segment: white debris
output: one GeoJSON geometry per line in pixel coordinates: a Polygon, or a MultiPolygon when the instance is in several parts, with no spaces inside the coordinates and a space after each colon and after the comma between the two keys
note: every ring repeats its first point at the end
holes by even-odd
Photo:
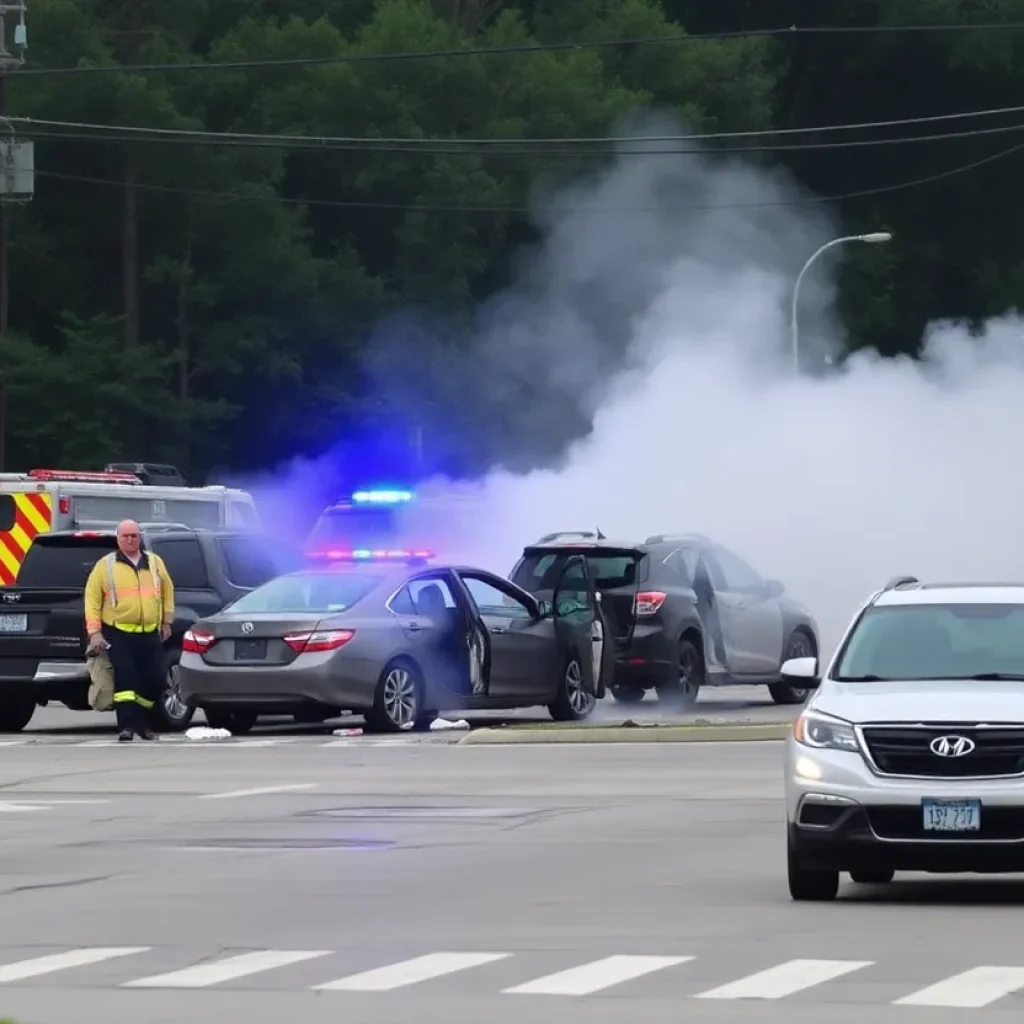
{"type": "Polygon", "coordinates": [[[347,737],[363,736],[363,728],[340,728],[332,731],[332,736],[347,737]]]}
{"type": "Polygon", "coordinates": [[[186,738],[190,740],[211,740],[228,739],[232,737],[232,733],[226,729],[195,726],[188,729],[185,734],[186,738]]]}
{"type": "Polygon", "coordinates": [[[471,727],[467,720],[463,719],[454,721],[438,718],[433,721],[430,726],[431,731],[460,730],[467,730],[471,727]]]}

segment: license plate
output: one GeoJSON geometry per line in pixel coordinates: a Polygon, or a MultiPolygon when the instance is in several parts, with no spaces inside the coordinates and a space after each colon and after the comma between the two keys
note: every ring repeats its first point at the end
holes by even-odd
{"type": "Polygon", "coordinates": [[[20,615],[0,615],[0,632],[5,632],[10,633],[27,631],[27,615],[22,614],[20,615]]]}
{"type": "Polygon", "coordinates": [[[236,640],[234,652],[235,660],[262,660],[266,658],[267,650],[267,643],[266,639],[257,639],[255,640],[236,640]]]}
{"type": "Polygon", "coordinates": [[[926,799],[922,801],[923,817],[923,826],[925,831],[954,832],[975,832],[981,829],[981,802],[976,800],[932,800],[926,799]]]}

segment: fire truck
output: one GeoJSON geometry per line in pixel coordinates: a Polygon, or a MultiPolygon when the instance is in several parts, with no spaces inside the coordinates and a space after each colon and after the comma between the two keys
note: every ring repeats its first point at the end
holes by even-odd
{"type": "Polygon", "coordinates": [[[261,526],[253,496],[243,490],[221,486],[190,487],[174,468],[135,463],[140,472],[126,472],[109,468],[105,472],[53,469],[33,469],[23,473],[0,473],[0,585],[12,586],[29,546],[39,534],[57,531],[108,527],[126,518],[149,524],[162,523],[197,528],[235,527],[259,531],[261,526]],[[164,478],[168,483],[149,483],[164,478]]]}

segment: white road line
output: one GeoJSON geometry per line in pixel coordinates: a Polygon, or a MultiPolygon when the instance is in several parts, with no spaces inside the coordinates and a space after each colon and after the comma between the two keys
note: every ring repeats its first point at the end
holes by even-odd
{"type": "Polygon", "coordinates": [[[806,960],[793,960],[725,985],[696,995],[695,998],[736,1000],[745,999],[781,999],[797,992],[829,981],[851,972],[873,965],[874,961],[806,960]]]}
{"type": "Polygon", "coordinates": [[[922,989],[894,1001],[895,1005],[911,1005],[941,1007],[979,1008],[986,1006],[1005,996],[1024,988],[1024,967],[980,966],[948,978],[931,986],[922,989]]]}
{"type": "Polygon", "coordinates": [[[149,951],[150,947],[112,947],[108,948],[88,948],[74,949],[66,952],[15,962],[0,966],[0,983],[7,983],[76,967],[89,965],[120,957],[137,954],[149,951]]]}
{"type": "Polygon", "coordinates": [[[680,957],[615,955],[560,972],[545,976],[502,991],[507,994],[532,994],[576,996],[590,994],[663,969],[695,959],[687,956],[680,957]]]}
{"type": "Polygon", "coordinates": [[[317,986],[314,990],[341,991],[389,991],[510,957],[510,953],[458,953],[444,952],[431,954],[349,976],[317,986]]]}
{"type": "Polygon", "coordinates": [[[206,964],[202,964],[177,971],[138,979],[125,983],[120,987],[159,988],[203,988],[241,977],[328,955],[333,951],[318,950],[314,951],[262,950],[243,954],[206,964]]]}
{"type": "Polygon", "coordinates": [[[319,784],[313,783],[302,784],[284,785],[206,794],[200,794],[199,799],[226,799],[279,793],[317,788],[319,784]]]}

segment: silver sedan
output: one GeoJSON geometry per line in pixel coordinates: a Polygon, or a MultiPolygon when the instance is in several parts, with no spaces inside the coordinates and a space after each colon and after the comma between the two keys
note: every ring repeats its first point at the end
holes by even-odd
{"type": "Polygon", "coordinates": [[[203,710],[210,725],[239,734],[251,730],[259,715],[292,715],[300,721],[322,721],[345,712],[362,713],[370,730],[387,731],[427,728],[441,710],[496,710],[543,705],[556,721],[587,719],[603,691],[612,654],[605,646],[595,592],[584,568],[574,565],[549,602],[539,600],[506,579],[478,568],[458,566],[346,565],[307,569],[270,580],[211,617],[196,622],[184,636],[180,668],[182,698],[203,710]]]}

